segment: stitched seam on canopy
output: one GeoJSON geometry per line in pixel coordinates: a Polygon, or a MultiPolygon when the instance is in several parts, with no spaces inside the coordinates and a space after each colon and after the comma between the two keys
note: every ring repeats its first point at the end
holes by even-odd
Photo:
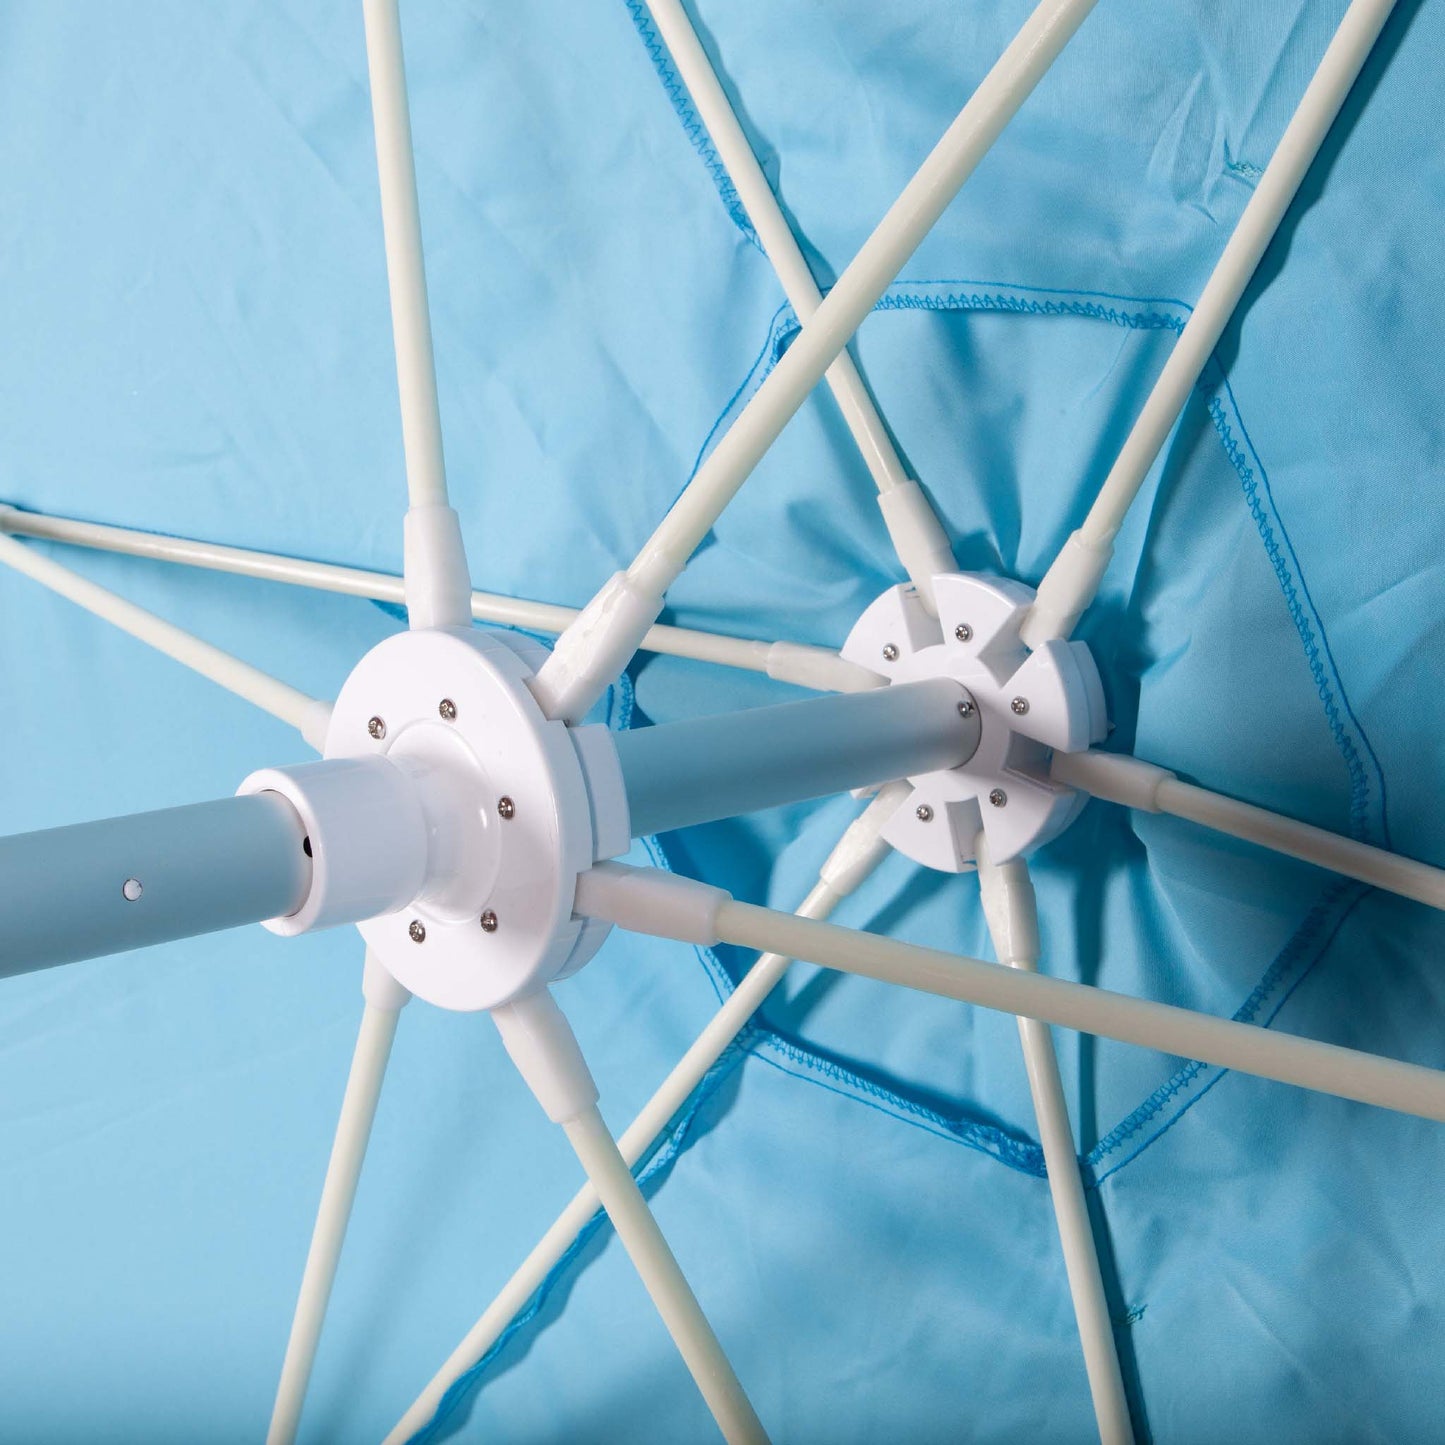
{"type": "Polygon", "coordinates": [[[743,397],[750,394],[769,373],[800,326],[790,304],[784,302],[771,318],[766,339],[745,376],[715,420],[698,452],[688,476],[678,494],[689,484],[714,446],[725,424],[734,414],[743,397]]]}
{"type": "Polygon", "coordinates": [[[1244,490],[1246,499],[1303,645],[1332,732],[1345,761],[1351,777],[1351,833],[1366,842],[1379,838],[1388,846],[1389,837],[1384,774],[1377,757],[1350,704],[1331,651],[1323,623],[1315,607],[1288,532],[1274,502],[1268,476],[1249,437],[1228,382],[1214,357],[1209,366],[1219,377],[1219,393],[1208,401],[1209,414],[1244,490]],[[1379,790],[1378,816],[1374,816],[1370,777],[1360,751],[1367,755],[1379,790]],[[1227,398],[1235,427],[1230,424],[1221,396],[1227,398]],[[1282,543],[1276,540],[1270,518],[1279,530],[1282,543]],[[1243,445],[1233,436],[1237,427],[1243,445]]]}
{"type": "Polygon", "coordinates": [[[730,218],[752,245],[763,249],[727,170],[717,153],[707,129],[694,107],[689,92],[675,68],[669,51],[654,25],[643,0],[625,0],[626,7],[665,93],[691,144],[702,161],[730,218]]]}
{"type": "Polygon", "coordinates": [[[886,294],[874,309],[880,311],[925,310],[972,310],[1046,316],[1066,316],[1100,320],[1131,329],[1182,331],[1185,318],[1153,310],[1124,311],[1093,300],[1056,301],[985,291],[945,291],[934,294],[920,294],[906,288],[920,283],[900,283],[898,288],[886,294]]]}
{"type": "Polygon", "coordinates": [[[751,1024],[746,1037],[746,1049],[764,1062],[798,1077],[786,1064],[797,1064],[832,1081],[822,1086],[873,1107],[888,1106],[882,1110],[895,1117],[905,1113],[908,1120],[931,1132],[986,1154],[1023,1173],[1043,1178],[1046,1172],[1041,1147],[1025,1137],[976,1120],[961,1112],[950,1114],[909,1099],[810,1049],[786,1038],[767,1025],[751,1024]]]}
{"type": "MultiPolygon", "coordinates": [[[[1301,982],[1316,967],[1358,904],[1370,890],[1364,885],[1341,880],[1331,885],[1242,1006],[1232,1016],[1233,1020],[1268,1027],[1301,982]],[[1274,994],[1280,994],[1267,1014],[1261,1013],[1274,994]]],[[[1083,1160],[1095,1186],[1124,1167],[1170,1128],[1230,1070],[1191,1060],[1097,1144],[1083,1160]],[[1192,1097],[1134,1150],[1100,1175],[1095,1167],[1159,1117],[1170,1103],[1201,1080],[1205,1080],[1192,1097]]]]}

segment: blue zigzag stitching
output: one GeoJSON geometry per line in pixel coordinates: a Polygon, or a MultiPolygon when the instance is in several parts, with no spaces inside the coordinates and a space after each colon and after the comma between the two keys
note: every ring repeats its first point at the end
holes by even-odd
{"type": "Polygon", "coordinates": [[[707,130],[693,106],[689,93],[676,71],[666,46],[657,32],[643,0],[625,0],[626,7],[669,101],[695,151],[701,159],[730,218],[751,244],[762,250],[761,245],[727,170],[716,151],[707,130]]]}
{"type": "Polygon", "coordinates": [[[994,1125],[986,1125],[963,1110],[948,1112],[929,1107],[885,1087],[755,1021],[739,1039],[744,1051],[783,1073],[814,1084],[920,1128],[929,1133],[987,1155],[1017,1171],[1041,1179],[1047,1176],[1042,1146],[1027,1138],[994,1125]]]}
{"type": "MultiPolygon", "coordinates": [[[[1370,890],[1364,885],[1341,880],[1331,884],[1241,1007],[1231,1017],[1236,1021],[1269,1026],[1293,993],[1318,964],[1351,914],[1370,890]]],[[[1087,1187],[1095,1187],[1127,1165],[1177,1123],[1179,1119],[1230,1071],[1191,1060],[1109,1133],[1083,1159],[1087,1187]],[[1161,1118],[1167,1108],[1177,1102],[1178,1106],[1148,1137],[1101,1174],[1097,1168],[1108,1155],[1124,1147],[1149,1124],[1161,1118]]]]}
{"type": "Polygon", "coordinates": [[[933,311],[985,311],[1044,316],[1067,316],[1098,320],[1130,329],[1182,331],[1187,317],[1157,309],[1161,305],[1180,305],[1175,303],[1140,300],[1131,311],[1107,303],[1131,298],[1101,297],[1095,299],[1042,299],[994,290],[952,290],[922,291],[923,287],[945,287],[974,284],[954,282],[899,282],[887,292],[874,309],[878,311],[928,310],[933,311]]]}
{"type": "Polygon", "coordinates": [[[1386,787],[1383,770],[1350,704],[1338,676],[1322,622],[1314,607],[1287,532],[1274,504],[1268,477],[1250,443],[1232,391],[1216,360],[1211,359],[1210,374],[1217,379],[1215,393],[1207,401],[1209,417],[1240,480],[1246,501],[1297,630],[1332,733],[1346,763],[1351,785],[1351,833],[1360,840],[1389,843],[1386,787]],[[1372,782],[1379,787],[1378,805],[1372,794],[1372,782]]]}

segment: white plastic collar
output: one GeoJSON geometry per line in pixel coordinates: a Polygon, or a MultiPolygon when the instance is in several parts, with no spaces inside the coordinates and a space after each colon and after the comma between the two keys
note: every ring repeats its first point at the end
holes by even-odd
{"type": "Polygon", "coordinates": [[[957,565],[946,534],[936,514],[917,481],[908,479],[878,494],[878,500],[885,524],[896,553],[929,615],[936,615],[935,601],[932,595],[932,581],[935,576],[952,573],[957,565]]]}
{"type": "Polygon", "coordinates": [[[410,507],[404,518],[404,563],[405,593],[410,627],[417,629],[469,625],[471,620],[471,589],[458,514],[448,505],[435,503],[410,507]]]}
{"type": "Polygon", "coordinates": [[[663,608],[663,597],[641,588],[627,571],[615,572],[562,635],[556,647],[531,686],[546,716],[578,723],[627,664],[663,608]]]}
{"type": "Polygon", "coordinates": [[[237,791],[241,796],[270,790],[287,798],[301,818],[312,860],[312,885],[305,901],[294,914],[265,922],[268,930],[286,937],[351,922],[406,906],[423,887],[427,866],[427,822],[412,778],[385,757],[328,759],[292,767],[263,769],[248,776],[237,791]]]}

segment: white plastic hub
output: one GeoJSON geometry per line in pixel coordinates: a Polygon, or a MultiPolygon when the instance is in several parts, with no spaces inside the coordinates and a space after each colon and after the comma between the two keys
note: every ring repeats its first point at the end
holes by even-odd
{"type": "Polygon", "coordinates": [[[291,798],[306,823],[315,861],[312,894],[298,914],[268,924],[274,931],[290,933],[355,920],[374,957],[410,992],[449,1010],[494,1009],[574,971],[596,952],[610,925],[572,917],[576,880],[595,860],[625,852],[630,842],[626,803],[615,750],[605,727],[572,727],[546,718],[528,686],[547,651],[528,640],[482,629],[410,630],[387,639],[362,658],[336,698],[321,763],[265,771],[247,780],[241,791],[273,789],[291,798]],[[356,896],[359,878],[370,891],[371,907],[356,896]]]}
{"type": "Polygon", "coordinates": [[[981,739],[974,756],[962,767],[911,778],[912,792],[886,823],[881,836],[893,847],[924,866],[957,873],[975,868],[976,837],[983,831],[993,861],[1006,862],[1059,835],[1082,807],[1083,795],[1048,778],[1052,751],[1079,752],[1108,733],[1103,691],[1093,657],[1084,643],[1049,641],[1030,653],[1019,637],[1019,627],[1033,601],[1034,591],[1014,581],[952,572],[933,578],[938,617],[932,617],[911,585],[891,587],[864,611],[841,650],[843,657],[897,683],[944,675],[961,683],[972,696],[980,713],[981,739]]]}

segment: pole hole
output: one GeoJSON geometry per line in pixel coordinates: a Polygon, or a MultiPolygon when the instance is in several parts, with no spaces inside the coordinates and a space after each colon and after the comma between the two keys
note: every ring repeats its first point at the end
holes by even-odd
{"type": "Polygon", "coordinates": [[[127,878],[123,884],[122,893],[125,900],[131,902],[137,901],[141,898],[143,891],[143,886],[139,880],[134,878],[127,878]]]}

